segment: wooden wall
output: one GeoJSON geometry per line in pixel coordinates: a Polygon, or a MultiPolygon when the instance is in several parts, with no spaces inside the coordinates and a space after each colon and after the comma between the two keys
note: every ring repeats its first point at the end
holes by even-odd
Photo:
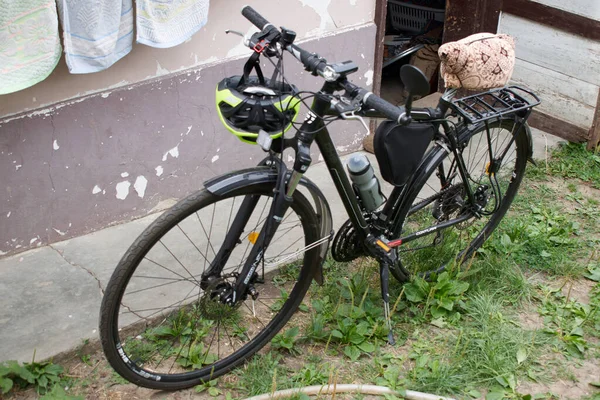
{"type": "Polygon", "coordinates": [[[456,40],[473,33],[487,31],[509,33],[517,39],[517,63],[513,78],[515,83],[524,84],[539,93],[543,101],[529,121],[532,125],[574,142],[588,142],[590,148],[599,144],[600,140],[600,0],[482,0],[474,3],[469,0],[447,0],[446,23],[444,41],[456,40]]]}
{"type": "Polygon", "coordinates": [[[600,87],[600,43],[535,22],[505,13],[501,14],[498,32],[507,33],[515,37],[517,44],[517,62],[513,78],[515,82],[524,84],[538,92],[543,101],[538,110],[589,131],[592,125],[600,87]]]}

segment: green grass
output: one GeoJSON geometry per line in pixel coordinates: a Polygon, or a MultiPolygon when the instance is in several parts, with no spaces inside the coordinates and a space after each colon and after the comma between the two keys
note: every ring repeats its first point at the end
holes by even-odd
{"type": "MultiPolygon", "coordinates": [[[[577,380],[574,370],[584,360],[600,363],[600,266],[599,237],[600,201],[581,188],[600,187],[600,161],[597,154],[586,152],[581,145],[566,145],[553,152],[552,159],[529,168],[513,206],[493,235],[476,254],[459,268],[451,262],[447,272],[426,281],[416,278],[404,285],[391,281],[392,320],[397,345],[388,345],[379,284],[379,267],[372,259],[364,258],[351,263],[339,263],[329,259],[324,264],[325,285],[311,287],[302,309],[265,349],[229,375],[196,388],[216,398],[242,398],[284,389],[331,383],[359,383],[384,385],[400,391],[407,389],[464,398],[523,399],[518,384],[529,381],[547,383],[558,379],[577,380]],[[589,305],[576,301],[570,284],[579,285],[586,278],[595,285],[589,294],[589,305]],[[537,329],[521,325],[523,314],[539,319],[537,329]],[[557,179],[569,179],[564,185],[555,185],[557,179]]],[[[203,336],[202,326],[192,332],[189,315],[176,314],[160,330],[147,332],[146,341],[129,341],[142,356],[154,349],[168,336],[203,336]]],[[[407,267],[418,269],[422,263],[451,258],[461,249],[446,240],[443,249],[433,248],[417,253],[405,263],[407,267]]],[[[297,272],[297,266],[287,266],[274,282],[283,290],[297,272]]],[[[188,366],[204,361],[187,354],[188,366]]],[[[230,321],[237,322],[238,315],[233,313],[230,321]]],[[[294,399],[307,399],[297,394],[294,399]]]]}
{"type": "MultiPolygon", "coordinates": [[[[548,163],[547,172],[555,176],[559,176],[565,178],[575,178],[589,183],[595,188],[600,189],[600,153],[586,150],[585,144],[575,144],[571,143],[561,146],[552,153],[552,158],[548,163]]],[[[540,168],[544,168],[545,166],[540,163],[540,168]]]]}

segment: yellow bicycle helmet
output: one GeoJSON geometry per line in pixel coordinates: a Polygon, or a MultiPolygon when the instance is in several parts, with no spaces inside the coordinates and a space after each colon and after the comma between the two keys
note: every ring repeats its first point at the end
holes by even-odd
{"type": "Polygon", "coordinates": [[[256,76],[245,78],[240,75],[223,79],[217,86],[216,93],[216,105],[220,120],[229,131],[246,143],[255,144],[258,133],[261,129],[270,134],[273,139],[279,138],[290,128],[297,117],[300,109],[300,99],[295,95],[299,92],[296,87],[283,82],[277,82],[272,85],[269,79],[256,76]]]}

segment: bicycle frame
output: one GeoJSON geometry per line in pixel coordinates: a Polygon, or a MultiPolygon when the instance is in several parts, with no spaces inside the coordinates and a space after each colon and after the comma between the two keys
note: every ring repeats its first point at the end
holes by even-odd
{"type": "MultiPolygon", "coordinates": [[[[269,214],[272,218],[263,227],[237,279],[234,299],[244,295],[255,278],[255,273],[267,247],[275,233],[292,200],[291,196],[304,173],[311,163],[310,150],[312,143],[316,143],[350,220],[354,227],[360,241],[364,243],[373,232],[373,228],[377,228],[378,233],[383,232],[387,238],[394,238],[388,242],[389,247],[396,247],[421,237],[433,234],[473,217],[473,213],[468,213],[452,220],[443,222],[404,237],[397,238],[403,228],[398,216],[399,211],[412,188],[413,182],[409,181],[406,185],[394,188],[380,214],[385,222],[376,221],[372,224],[367,223],[356,195],[329,133],[321,118],[316,116],[331,115],[331,95],[340,88],[334,83],[326,82],[315,98],[306,118],[294,138],[284,140],[284,149],[292,147],[296,150],[296,163],[289,179],[285,179],[289,174],[284,164],[278,167],[278,182],[275,189],[276,193],[269,214]]],[[[447,112],[448,104],[443,98],[436,109],[415,109],[410,113],[413,119],[419,121],[436,121],[443,129],[444,134],[439,134],[438,139],[444,138],[446,152],[452,152],[457,163],[457,169],[463,182],[468,182],[468,174],[459,149],[459,138],[468,133],[468,127],[465,123],[452,128],[447,121],[435,119],[447,112]]],[[[220,273],[244,228],[257,203],[257,198],[248,195],[236,215],[231,230],[215,259],[203,277],[216,276],[220,273]]],[[[422,162],[422,168],[433,168],[441,153],[433,151],[422,162]]],[[[386,118],[373,110],[366,110],[361,114],[371,118],[386,118]]],[[[473,189],[466,184],[468,200],[475,205],[473,189]]],[[[442,165],[439,165],[441,185],[446,177],[442,165]]]]}

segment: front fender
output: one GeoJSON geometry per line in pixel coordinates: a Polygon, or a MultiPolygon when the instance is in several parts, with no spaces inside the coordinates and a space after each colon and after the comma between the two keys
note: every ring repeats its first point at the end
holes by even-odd
{"type": "MultiPolygon", "coordinates": [[[[268,166],[260,166],[256,167],[235,171],[207,180],[204,184],[206,190],[215,195],[220,196],[225,195],[235,190],[248,185],[272,183],[274,186],[277,180],[278,173],[275,168],[268,166]]],[[[319,238],[329,237],[329,241],[324,241],[319,247],[319,259],[314,278],[318,284],[323,284],[323,264],[326,258],[330,242],[334,235],[332,217],[330,207],[325,197],[321,191],[312,181],[305,177],[303,177],[300,182],[297,190],[306,191],[311,195],[306,197],[312,199],[313,210],[317,216],[319,223],[319,238]]]]}

